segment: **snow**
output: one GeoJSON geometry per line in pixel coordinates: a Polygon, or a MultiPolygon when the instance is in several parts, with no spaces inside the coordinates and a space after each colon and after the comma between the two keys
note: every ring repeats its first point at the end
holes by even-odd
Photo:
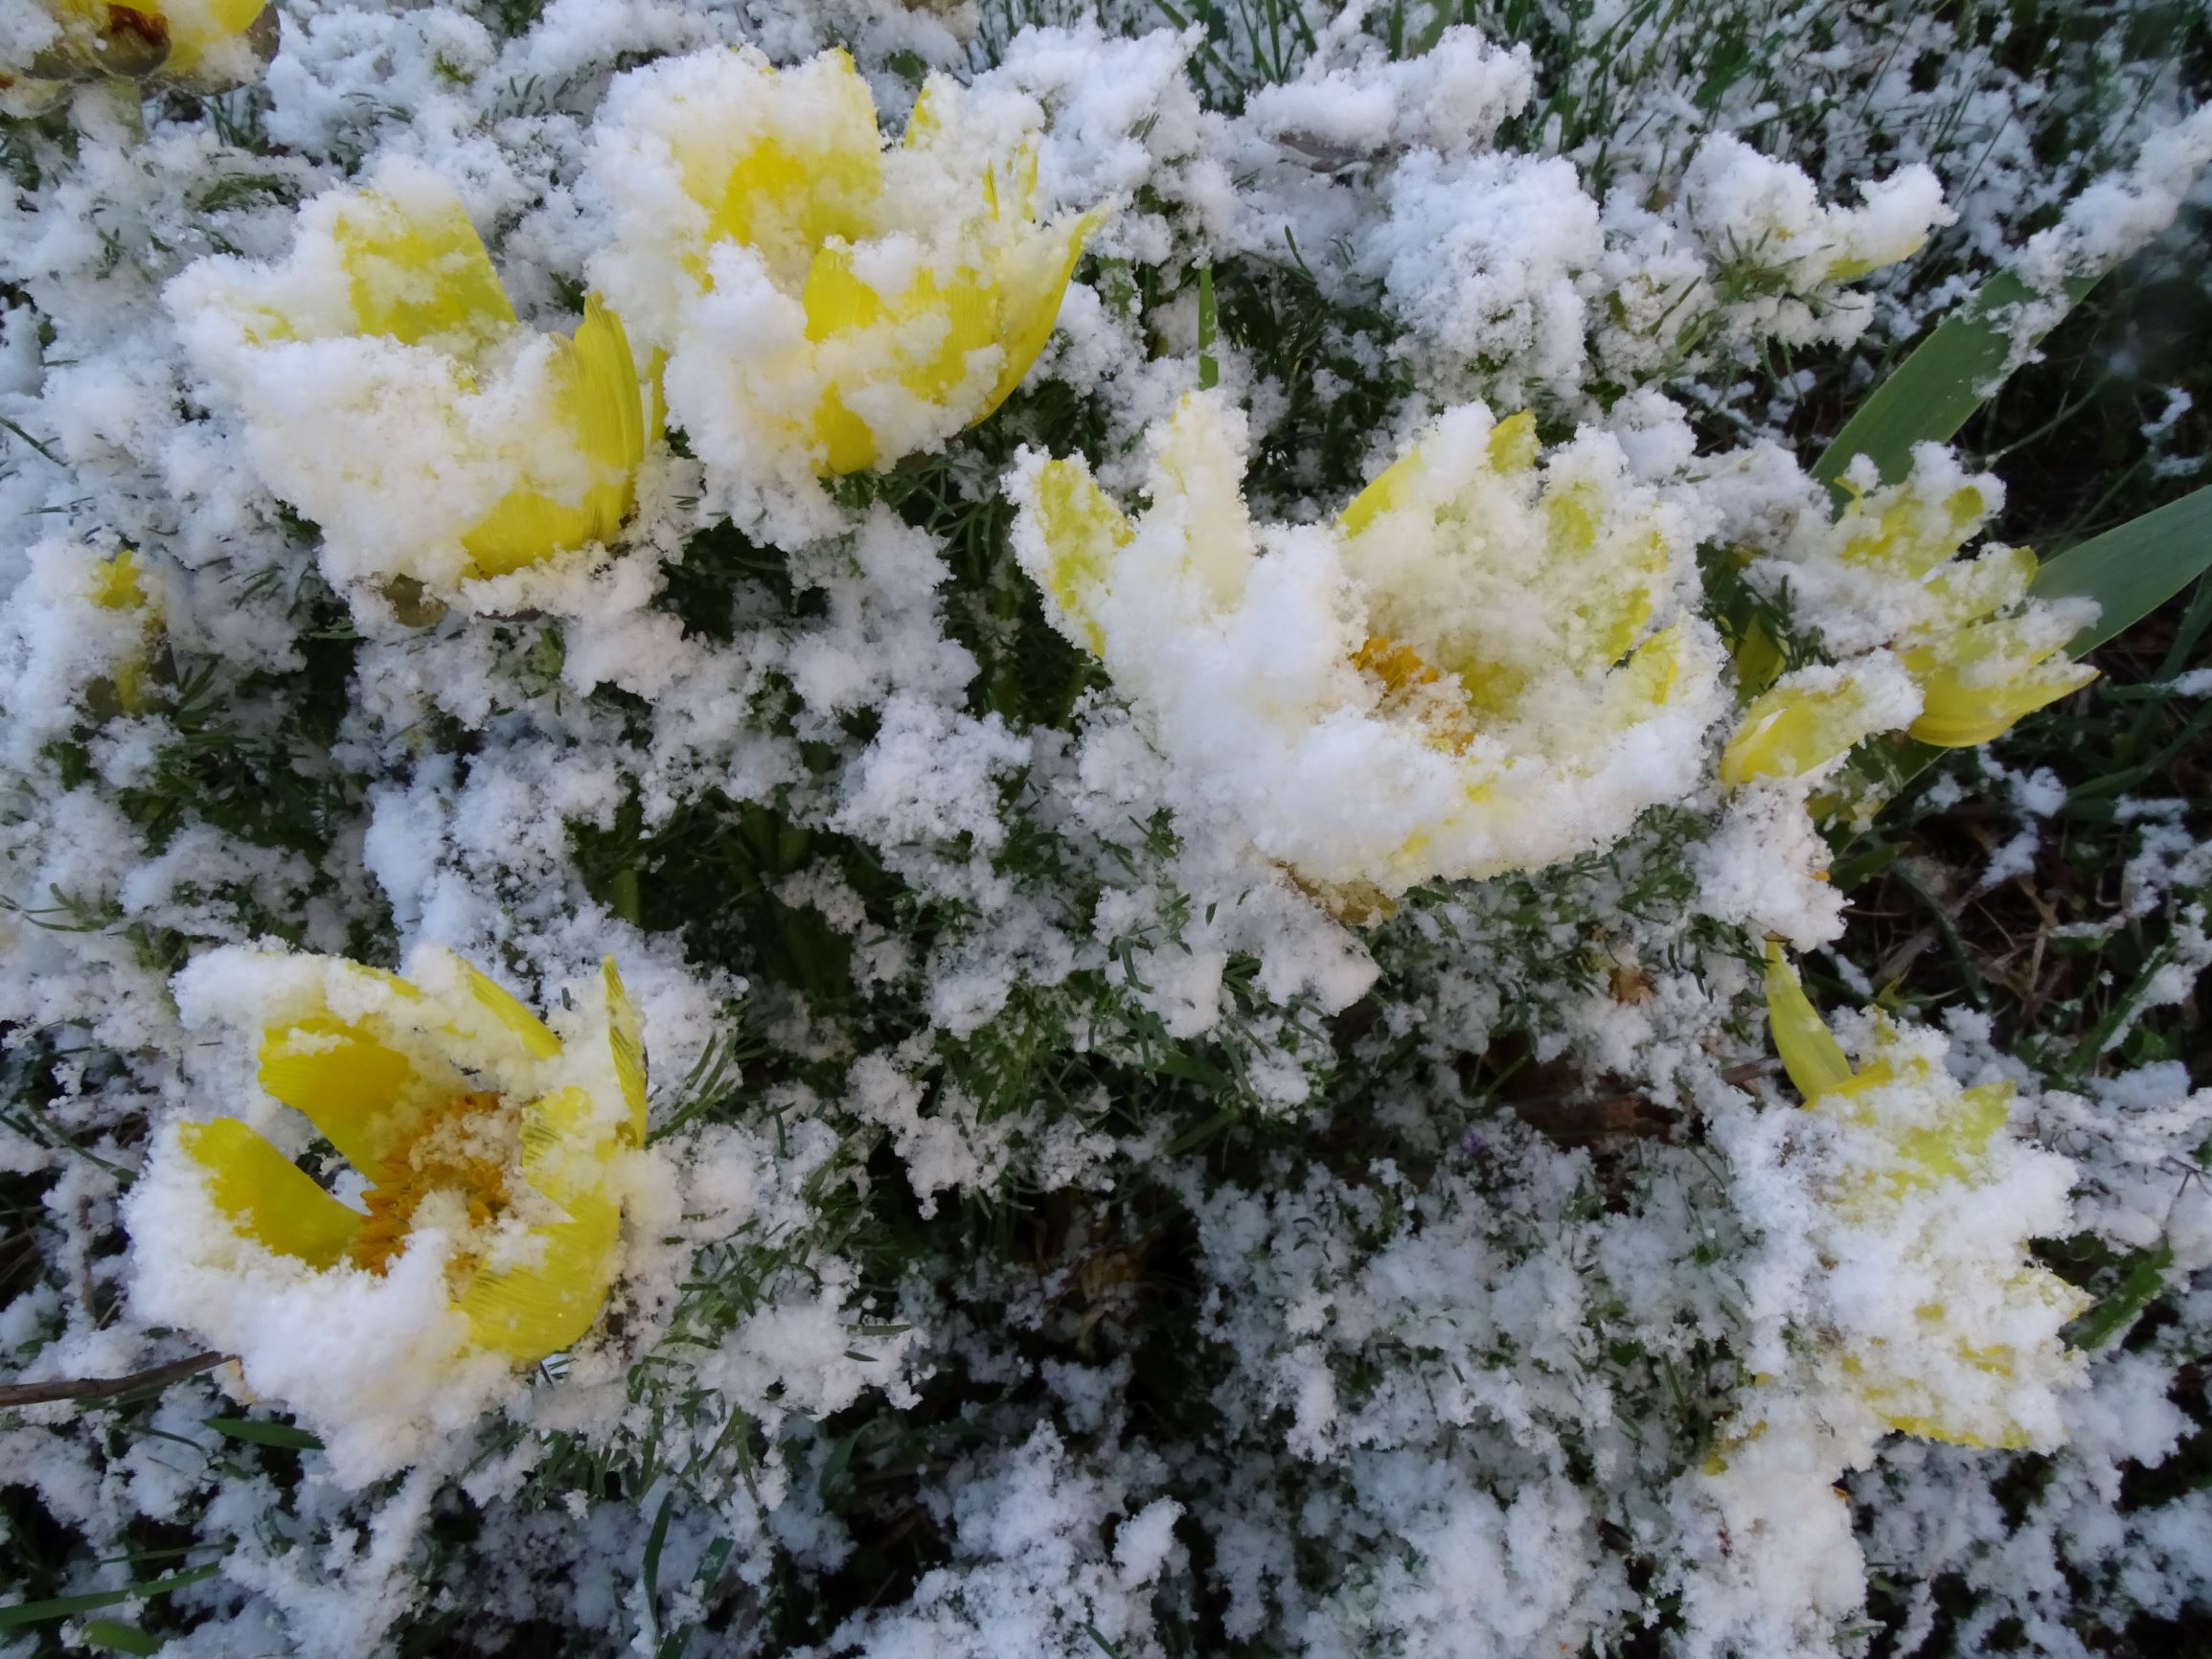
{"type": "MultiPolygon", "coordinates": [[[[1909,657],[1986,600],[2030,648],[2069,638],[2084,613],[2025,598],[1998,475],[1940,445],[1840,511],[1783,435],[2006,263],[2037,296],[2010,319],[2024,352],[2059,291],[2157,239],[2199,193],[2212,125],[2117,41],[2032,82],[1944,21],[1753,9],[1755,63],[1710,89],[1673,67],[1723,18],[1622,11],[1612,47],[1551,70],[1543,47],[1354,8],[1294,7],[1279,53],[1142,9],[906,4],[556,0],[542,9],[291,0],[262,83],[221,98],[82,87],[0,145],[0,1014],[11,1094],[0,1147],[31,1245],[0,1306],[9,1380],[123,1375],[208,1346],[237,1357],[149,1400],[37,1405],[0,1421],[0,1467],[58,1543],[21,1597],[123,1587],[151,1522],[220,1568],[140,1613],[181,1652],[381,1652],[455,1609],[471,1640],[557,1625],[579,1650],[657,1649],[681,1631],[823,1655],[1159,1654],[1211,1639],[1300,1655],[1500,1654],[1661,1638],[1683,1654],[1848,1652],[1865,1620],[2071,1654],[2072,1620],[2194,1617],[2212,1579],[2212,1502],[2122,1500],[2189,1444],[2212,1211],[2198,1166],[2212,1099],[2162,1047],[2212,953],[2201,904],[2212,858],[2178,785],[2113,802],[2114,860],[2047,945],[2160,951],[2063,1087],[1968,1009],[1930,1026],[1829,1008],[1858,1058],[1896,1064],[1848,1113],[1777,1082],[1758,1018],[1758,946],[1777,937],[1869,1005],[1896,1002],[1831,874],[1825,795],[1849,763],[1723,788],[1716,764],[1752,688],[1706,582],[1727,573],[1788,625],[1786,689],[1861,688],[1869,736],[1925,708],[1909,657]],[[311,1268],[240,1228],[184,1148],[188,1126],[238,1118],[349,1206],[371,1187],[260,1082],[262,1028],[314,1011],[399,1021],[408,1052],[518,1107],[573,1084],[609,1126],[627,1113],[596,980],[611,954],[642,1018],[650,1128],[604,1166],[621,1240],[587,1334],[527,1367],[474,1343],[455,1285],[544,1249],[434,1192],[388,1266],[311,1268]],[[361,327],[344,221],[451,204],[479,239],[515,322],[402,340],[361,327]],[[624,318],[643,401],[667,407],[636,467],[603,468],[553,414],[561,344],[593,291],[624,318]],[[1006,329],[915,370],[968,316],[911,296],[1012,264],[1087,238],[1029,375],[994,414],[1006,329]],[[513,489],[633,489],[616,529],[505,575],[470,569],[467,536],[513,489]],[[2089,1355],[2060,1345],[2074,1300],[2030,1265],[2030,1239],[2101,1287],[2156,1261],[2162,1311],[2089,1355]],[[2013,1105],[1956,1170],[1894,1193],[1899,1170],[2001,1081],[2013,1105]],[[768,139],[813,183],[733,235],[725,185],[768,139]],[[1049,521],[1070,462],[1129,531],[1088,566],[1049,521]],[[576,1052],[519,1058],[447,952],[489,971],[576,1052]],[[801,1602],[890,1549],[915,1569],[878,1601],[801,1602]],[[833,469],[820,412],[831,387],[870,431],[870,465],[833,469]],[[893,313],[827,338],[818,266],[893,313]],[[411,971],[443,1011],[427,1025],[339,960],[411,971]],[[322,1449],[255,1446],[209,1421],[297,1422],[322,1449]],[[1214,386],[1197,363],[1200,269],[1217,294],[1214,386]],[[1864,107],[1808,127],[1794,111],[1841,83],[1864,107]],[[834,198],[839,168],[882,178],[864,214],[834,198]]],[[[2064,857],[2076,775],[1979,757],[1915,801],[1980,814],[1954,898],[2000,905],[2064,857]]],[[[2157,385],[2140,433],[2157,477],[2193,466],[2188,392],[2157,385]]],[[[54,32],[43,6],[0,0],[0,73],[17,73],[54,32]]],[[[520,1169],[519,1129],[468,1143],[520,1169]]]]}

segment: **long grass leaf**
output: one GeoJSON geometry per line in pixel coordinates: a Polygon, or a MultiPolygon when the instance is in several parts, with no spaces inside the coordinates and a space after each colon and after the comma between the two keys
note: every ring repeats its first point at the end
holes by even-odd
{"type": "Polygon", "coordinates": [[[163,1578],[112,1590],[88,1592],[0,1607],[0,1628],[10,1628],[105,1607],[135,1599],[149,1599],[215,1577],[220,1569],[215,1563],[163,1578]]]}
{"type": "Polygon", "coordinates": [[[2087,596],[2102,606],[2097,621],[2071,639],[2067,650],[2077,658],[2125,629],[2176,594],[2212,565],[2212,487],[2207,487],[2137,517],[2064,552],[2041,566],[2032,590],[2037,597],[2050,600],[2087,596]]]}
{"type": "MultiPolygon", "coordinates": [[[[1858,454],[1872,457],[1884,483],[1899,482],[1909,472],[1911,448],[1918,443],[1949,441],[1980,406],[2002,376],[2014,342],[2010,319],[2016,307],[2036,296],[2010,271],[1997,273],[1956,308],[1869,394],[1811,469],[1814,478],[1832,485],[1858,454]]],[[[2065,285],[2069,307],[2093,286],[2095,279],[2076,279],[2065,285]]]]}

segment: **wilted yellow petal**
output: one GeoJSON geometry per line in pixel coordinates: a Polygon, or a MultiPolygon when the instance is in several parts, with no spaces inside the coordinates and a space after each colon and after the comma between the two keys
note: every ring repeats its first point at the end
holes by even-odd
{"type": "Polygon", "coordinates": [[[1787,1074],[1807,1102],[1829,1091],[1850,1083],[1854,1075],[1843,1050],[1806,995],[1778,941],[1769,941],[1767,947],[1766,992],[1771,1035],[1787,1074]]]}
{"type": "Polygon", "coordinates": [[[364,1217],[330,1194],[261,1135],[238,1119],[224,1118],[181,1127],[179,1148],[206,1170],[208,1196],[247,1235],[273,1251],[299,1260],[319,1270],[333,1267],[346,1259],[364,1217]]]}

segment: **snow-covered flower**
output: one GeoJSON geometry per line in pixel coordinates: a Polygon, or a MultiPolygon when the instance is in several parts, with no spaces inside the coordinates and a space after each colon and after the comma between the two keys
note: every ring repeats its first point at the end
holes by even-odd
{"type": "Polygon", "coordinates": [[[2003,1079],[1964,1089],[1946,1069],[1942,1035],[1871,1016],[1860,1066],[1856,1067],[1808,998],[1778,944],[1768,944],[1766,993],[1774,1046],[1808,1110],[1833,1132],[1835,1157],[1811,1236],[1825,1263],[1832,1339],[1816,1361],[1833,1388],[1860,1399],[1888,1428],[1970,1446],[2046,1445],[2060,1437],[2057,1395],[2079,1380],[2080,1363],[2059,1333],[2090,1299],[2029,1258],[2028,1239],[2064,1229],[2072,1165],[2013,1140],[2006,1127],[2012,1086],[2003,1079]]]}
{"type": "Polygon", "coordinates": [[[1824,639],[1841,658],[1786,672],[1753,699],[1723,751],[1719,771],[1726,784],[1808,774],[1877,733],[1899,730],[1931,746],[1969,747],[1989,741],[2026,715],[2089,683],[2098,670],[2064,656],[2064,645],[2087,621],[2081,602],[2054,603],[2028,597],[2038,561],[2027,549],[1994,545],[1968,560],[1953,557],[1980,529],[2000,500],[1994,478],[1966,476],[1944,451],[1924,445],[1904,482],[1871,491],[1850,486],[1852,499],[1810,549],[1770,566],[1774,577],[1810,603],[1824,639]]]}
{"type": "Polygon", "coordinates": [[[152,80],[199,93],[217,92],[258,79],[276,49],[280,29],[277,8],[263,0],[141,0],[127,7],[98,0],[27,0],[0,34],[0,110],[18,115],[36,112],[73,82],[105,80],[152,80]]]}
{"type": "Polygon", "coordinates": [[[1615,840],[1642,809],[1688,793],[1700,771],[1700,737],[1715,714],[1718,648],[1710,629],[1684,606],[1693,532],[1676,510],[1632,478],[1614,440],[1590,430],[1541,458],[1531,417],[1496,420],[1480,403],[1456,407],[1351,503],[1334,526],[1253,525],[1239,491],[1246,432],[1243,416],[1219,393],[1197,393],[1151,439],[1150,510],[1131,521],[1105,495],[1083,462],[1024,453],[1009,484],[1019,508],[1014,546],[1061,632],[1099,656],[1197,790],[1225,805],[1263,851],[1341,900],[1396,896],[1417,881],[1538,868],[1615,840]]]}
{"type": "Polygon", "coordinates": [[[135,552],[123,547],[94,566],[87,595],[97,608],[138,618],[139,627],[136,639],[110,659],[108,677],[120,709],[133,716],[144,711],[151,643],[161,632],[160,605],[148,594],[135,552]]]}
{"type": "Polygon", "coordinates": [[[650,435],[636,365],[621,320],[593,295],[573,336],[521,327],[475,227],[449,183],[422,164],[395,158],[379,166],[364,188],[331,192],[304,205],[291,256],[274,264],[223,256],[201,261],[178,277],[168,293],[194,358],[244,415],[250,457],[270,489],[319,524],[333,578],[408,577],[445,590],[463,579],[506,575],[582,545],[611,541],[633,506],[637,472],[650,435]]]}
{"type": "Polygon", "coordinates": [[[779,72],[749,47],[668,58],[630,72],[613,85],[597,126],[589,175],[613,210],[617,230],[592,273],[643,334],[667,350],[670,408],[703,460],[751,473],[811,476],[869,469],[934,445],[989,416],[1018,385],[1049,337],[1075,262],[1099,213],[1036,223],[1036,138],[1043,111],[1026,95],[975,91],[935,75],[924,85],[898,148],[883,149],[869,88],[841,49],[779,72]]]}
{"type": "Polygon", "coordinates": [[[452,1371],[503,1372],[575,1345],[600,1314],[620,1259],[618,1160],[644,1138],[646,1079],[639,1024],[610,958],[563,1036],[486,975],[441,946],[416,950],[406,979],[338,958],[220,949],[196,960],[177,980],[178,1004],[192,1026],[258,1026],[257,1092],[299,1114],[345,1163],[332,1190],[293,1161],[303,1136],[279,1111],[171,1123],[160,1134],[129,1211],[141,1301],[151,1312],[239,1355],[248,1383],[313,1419],[347,1420],[349,1401],[367,1415],[425,1393],[452,1371]],[[349,1321],[369,1338],[351,1348],[343,1376],[310,1362],[317,1344],[347,1341],[336,1329],[303,1344],[301,1327],[349,1321]]]}

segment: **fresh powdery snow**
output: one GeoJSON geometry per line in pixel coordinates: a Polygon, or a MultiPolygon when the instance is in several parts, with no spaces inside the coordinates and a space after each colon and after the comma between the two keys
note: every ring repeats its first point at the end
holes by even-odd
{"type": "MultiPolygon", "coordinates": [[[[2054,489],[1949,427],[1857,459],[1820,449],[1915,338],[2003,268],[1984,368],[2026,372],[2090,283],[2128,270],[2201,316],[2212,121],[2147,4],[1958,18],[1914,7],[1063,4],[1061,0],[0,1],[0,1652],[862,1654],[887,1659],[2163,1653],[2212,1618],[2212,1505],[2201,1478],[2212,1235],[2196,989],[2212,955],[2200,774],[2204,598],[2109,690],[2070,654],[2099,608],[2035,586],[2054,489]]],[[[2200,479],[2205,391],[2196,358],[2131,336],[2100,373],[2133,398],[2062,505],[2106,528],[2200,479]]]]}

